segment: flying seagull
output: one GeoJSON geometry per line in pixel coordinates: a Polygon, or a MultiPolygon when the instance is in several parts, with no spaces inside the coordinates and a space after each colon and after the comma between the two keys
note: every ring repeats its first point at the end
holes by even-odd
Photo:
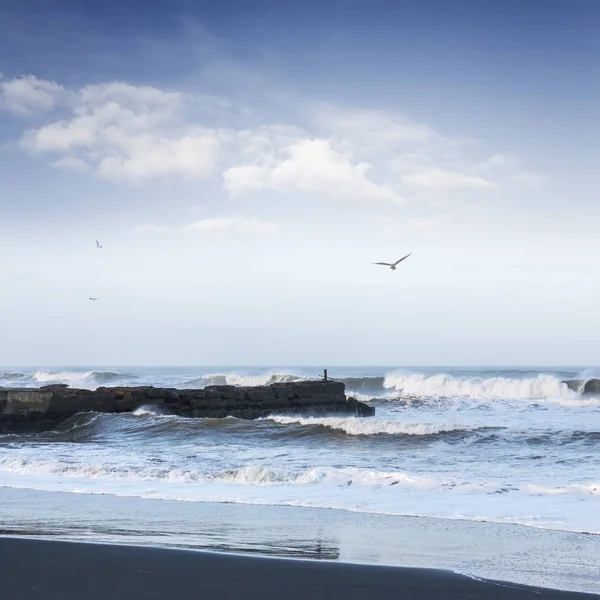
{"type": "Polygon", "coordinates": [[[396,270],[396,266],[410,256],[413,253],[409,253],[409,254],[401,258],[394,263],[378,262],[372,264],[387,266],[392,270],[396,270]]]}
{"type": "Polygon", "coordinates": [[[100,298],[96,297],[89,297],[89,300],[94,301],[96,301],[100,298]]]}
{"type": "Polygon", "coordinates": [[[95,240],[96,246],[98,248],[103,248],[100,244],[98,240],[95,240]]]}

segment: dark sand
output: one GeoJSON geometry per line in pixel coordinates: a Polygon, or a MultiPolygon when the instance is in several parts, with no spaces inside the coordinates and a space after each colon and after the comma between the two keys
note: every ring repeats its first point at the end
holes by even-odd
{"type": "Polygon", "coordinates": [[[0,538],[0,599],[5,600],[165,600],[207,599],[224,600],[339,600],[436,599],[568,599],[596,597],[589,595],[475,580],[445,571],[434,570],[345,564],[341,563],[260,558],[214,553],[144,547],[92,544],[13,538],[0,538]]]}

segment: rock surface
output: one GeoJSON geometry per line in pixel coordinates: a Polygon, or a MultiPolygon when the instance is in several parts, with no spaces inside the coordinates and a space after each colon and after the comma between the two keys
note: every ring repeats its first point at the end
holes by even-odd
{"type": "Polygon", "coordinates": [[[249,387],[221,386],[215,385],[200,389],[155,388],[151,386],[131,387],[101,387],[93,391],[73,388],[63,385],[51,385],[38,388],[0,388],[0,433],[12,433],[42,431],[52,427],[78,413],[87,411],[104,412],[131,412],[142,406],[154,406],[164,413],[194,418],[219,418],[230,416],[247,419],[263,417],[273,413],[314,415],[341,414],[363,417],[372,416],[375,411],[373,407],[346,396],[344,383],[334,381],[304,381],[297,383],[274,384],[267,386],[249,387]]]}

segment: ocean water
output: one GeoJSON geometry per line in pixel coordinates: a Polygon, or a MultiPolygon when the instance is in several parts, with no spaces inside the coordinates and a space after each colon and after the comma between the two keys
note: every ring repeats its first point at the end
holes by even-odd
{"type": "MultiPolygon", "coordinates": [[[[333,417],[305,418],[281,415],[254,421],[234,419],[189,419],[158,414],[148,407],[131,414],[79,414],[52,431],[40,434],[0,436],[0,486],[33,490],[168,500],[172,502],[202,502],[300,506],[372,513],[518,524],[543,529],[600,534],[600,396],[596,392],[600,369],[497,369],[342,367],[329,369],[329,377],[346,382],[347,393],[376,406],[375,418],[333,417]]],[[[174,387],[201,387],[212,384],[252,385],[317,377],[323,369],[282,367],[248,368],[10,368],[0,368],[0,386],[35,387],[57,382],[79,387],[149,384],[174,387]]]]}

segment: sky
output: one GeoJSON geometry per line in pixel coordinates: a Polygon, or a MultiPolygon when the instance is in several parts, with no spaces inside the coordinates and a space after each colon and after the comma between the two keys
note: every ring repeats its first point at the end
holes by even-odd
{"type": "Polygon", "coordinates": [[[284,3],[275,0],[169,1],[0,0],[0,365],[599,365],[596,331],[600,330],[600,168],[600,4],[594,0],[327,0],[284,3]],[[372,262],[391,262],[412,253],[394,272],[372,262]]]}

